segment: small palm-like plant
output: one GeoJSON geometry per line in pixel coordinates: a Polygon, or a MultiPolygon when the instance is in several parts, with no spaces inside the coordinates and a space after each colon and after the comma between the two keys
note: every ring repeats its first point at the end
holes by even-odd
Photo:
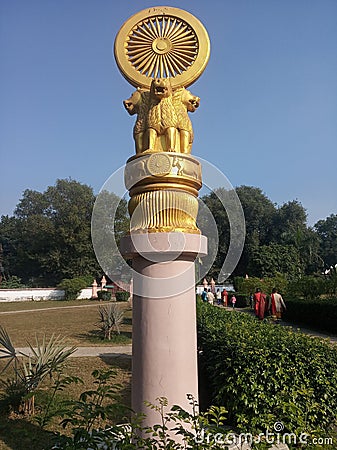
{"type": "Polygon", "coordinates": [[[120,335],[120,325],[122,324],[124,317],[124,311],[116,304],[112,303],[105,306],[99,306],[99,320],[98,325],[104,335],[105,339],[111,340],[112,334],[115,332],[120,335]]]}
{"type": "Polygon", "coordinates": [[[47,342],[45,335],[40,344],[36,337],[35,348],[28,342],[29,350],[29,355],[22,352],[17,352],[6,330],[0,325],[0,345],[4,348],[0,348],[0,359],[9,359],[2,372],[3,373],[11,364],[13,368],[13,376],[5,380],[1,380],[1,384],[12,407],[19,409],[28,414],[34,414],[34,394],[37,389],[46,376],[52,376],[54,372],[59,371],[65,361],[71,354],[75,352],[76,347],[67,347],[64,338],[53,334],[47,342]]]}

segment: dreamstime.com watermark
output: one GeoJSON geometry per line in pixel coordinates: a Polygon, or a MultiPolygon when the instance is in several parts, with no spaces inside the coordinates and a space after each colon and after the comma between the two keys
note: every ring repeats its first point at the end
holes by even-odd
{"type": "MultiPolygon", "coordinates": [[[[190,270],[188,266],[180,273],[162,278],[151,276],[151,283],[147,283],[149,277],[135,271],[125,260],[119,249],[114,226],[119,203],[127,194],[124,181],[125,165],[112,174],[103,185],[96,199],[92,214],[91,231],[93,247],[98,261],[105,274],[117,284],[123,280],[137,280],[133,285],[133,294],[152,298],[161,297],[164,291],[166,297],[174,296],[182,293],[194,287],[194,280],[185,274],[190,270]],[[120,201],[113,201],[118,197],[120,201]]],[[[245,239],[245,218],[240,200],[235,190],[228,179],[217,167],[205,160],[194,157],[202,164],[203,180],[203,187],[213,193],[226,212],[229,224],[230,234],[226,256],[218,276],[218,283],[224,282],[232,273],[240,259],[243,250],[245,239]]],[[[206,276],[216,258],[219,245],[219,232],[216,221],[207,205],[199,198],[200,221],[197,219],[197,224],[202,234],[208,238],[208,254],[203,256],[202,261],[197,254],[195,258],[196,275],[199,280],[206,276]]],[[[169,238],[169,245],[176,241],[178,233],[181,243],[180,248],[184,248],[185,233],[171,232],[169,238]]],[[[146,196],[139,204],[134,212],[143,208],[148,209],[146,196]]],[[[136,249],[138,250],[137,240],[140,234],[130,235],[136,249]]],[[[137,172],[137,176],[132,182],[137,183],[145,177],[137,172]]],[[[151,245],[149,234],[144,231],[141,235],[148,238],[149,247],[151,245]]],[[[162,210],[163,206],[157,205],[156,213],[162,210]]],[[[172,261],[180,256],[173,252],[172,261]]],[[[184,213],[189,213],[180,206],[178,209],[184,213]]],[[[150,259],[147,253],[146,259],[150,259]]]]}
{"type": "Polygon", "coordinates": [[[310,437],[310,435],[306,433],[299,434],[284,432],[284,425],[280,422],[274,422],[273,431],[267,429],[265,433],[261,433],[257,435],[253,435],[251,432],[238,434],[232,432],[226,433],[218,433],[214,434],[204,429],[200,430],[194,437],[195,442],[199,444],[209,444],[213,443],[219,446],[223,446],[224,449],[235,444],[239,448],[245,444],[251,445],[253,444],[266,443],[271,445],[276,444],[297,445],[301,445],[303,446],[311,444],[316,445],[329,445],[333,446],[334,442],[332,437],[310,437]]]}

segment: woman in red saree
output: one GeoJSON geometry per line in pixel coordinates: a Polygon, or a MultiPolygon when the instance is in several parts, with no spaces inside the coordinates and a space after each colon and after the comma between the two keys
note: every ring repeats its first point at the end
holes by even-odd
{"type": "Polygon", "coordinates": [[[254,302],[254,309],[256,317],[257,317],[261,320],[263,320],[265,316],[266,306],[266,294],[263,293],[260,288],[257,288],[253,298],[254,302]]]}

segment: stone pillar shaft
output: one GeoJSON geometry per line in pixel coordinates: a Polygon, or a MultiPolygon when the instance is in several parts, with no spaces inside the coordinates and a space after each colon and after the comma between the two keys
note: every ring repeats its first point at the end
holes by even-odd
{"type": "Polygon", "coordinates": [[[132,242],[132,237],[124,238],[123,252],[133,259],[133,268],[137,273],[134,277],[133,318],[132,407],[135,412],[146,414],[144,426],[151,426],[160,422],[160,418],[157,412],[147,407],[144,402],[156,403],[157,397],[167,397],[170,406],[176,404],[192,412],[186,396],[191,393],[198,401],[196,318],[195,274],[194,263],[195,256],[206,254],[206,238],[197,234],[169,233],[158,233],[136,236],[137,241],[135,248],[132,242]],[[178,251],[182,236],[184,241],[182,249],[178,251]]]}

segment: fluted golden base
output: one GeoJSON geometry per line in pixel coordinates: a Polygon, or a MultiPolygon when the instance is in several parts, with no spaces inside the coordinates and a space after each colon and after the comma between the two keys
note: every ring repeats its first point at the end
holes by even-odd
{"type": "Polygon", "coordinates": [[[131,218],[130,232],[166,232],[177,231],[200,234],[200,231],[196,225],[196,220],[198,212],[198,191],[202,185],[200,163],[191,156],[167,152],[162,152],[151,154],[143,154],[133,158],[127,163],[125,174],[125,183],[129,190],[131,198],[129,202],[129,211],[131,218]]]}

